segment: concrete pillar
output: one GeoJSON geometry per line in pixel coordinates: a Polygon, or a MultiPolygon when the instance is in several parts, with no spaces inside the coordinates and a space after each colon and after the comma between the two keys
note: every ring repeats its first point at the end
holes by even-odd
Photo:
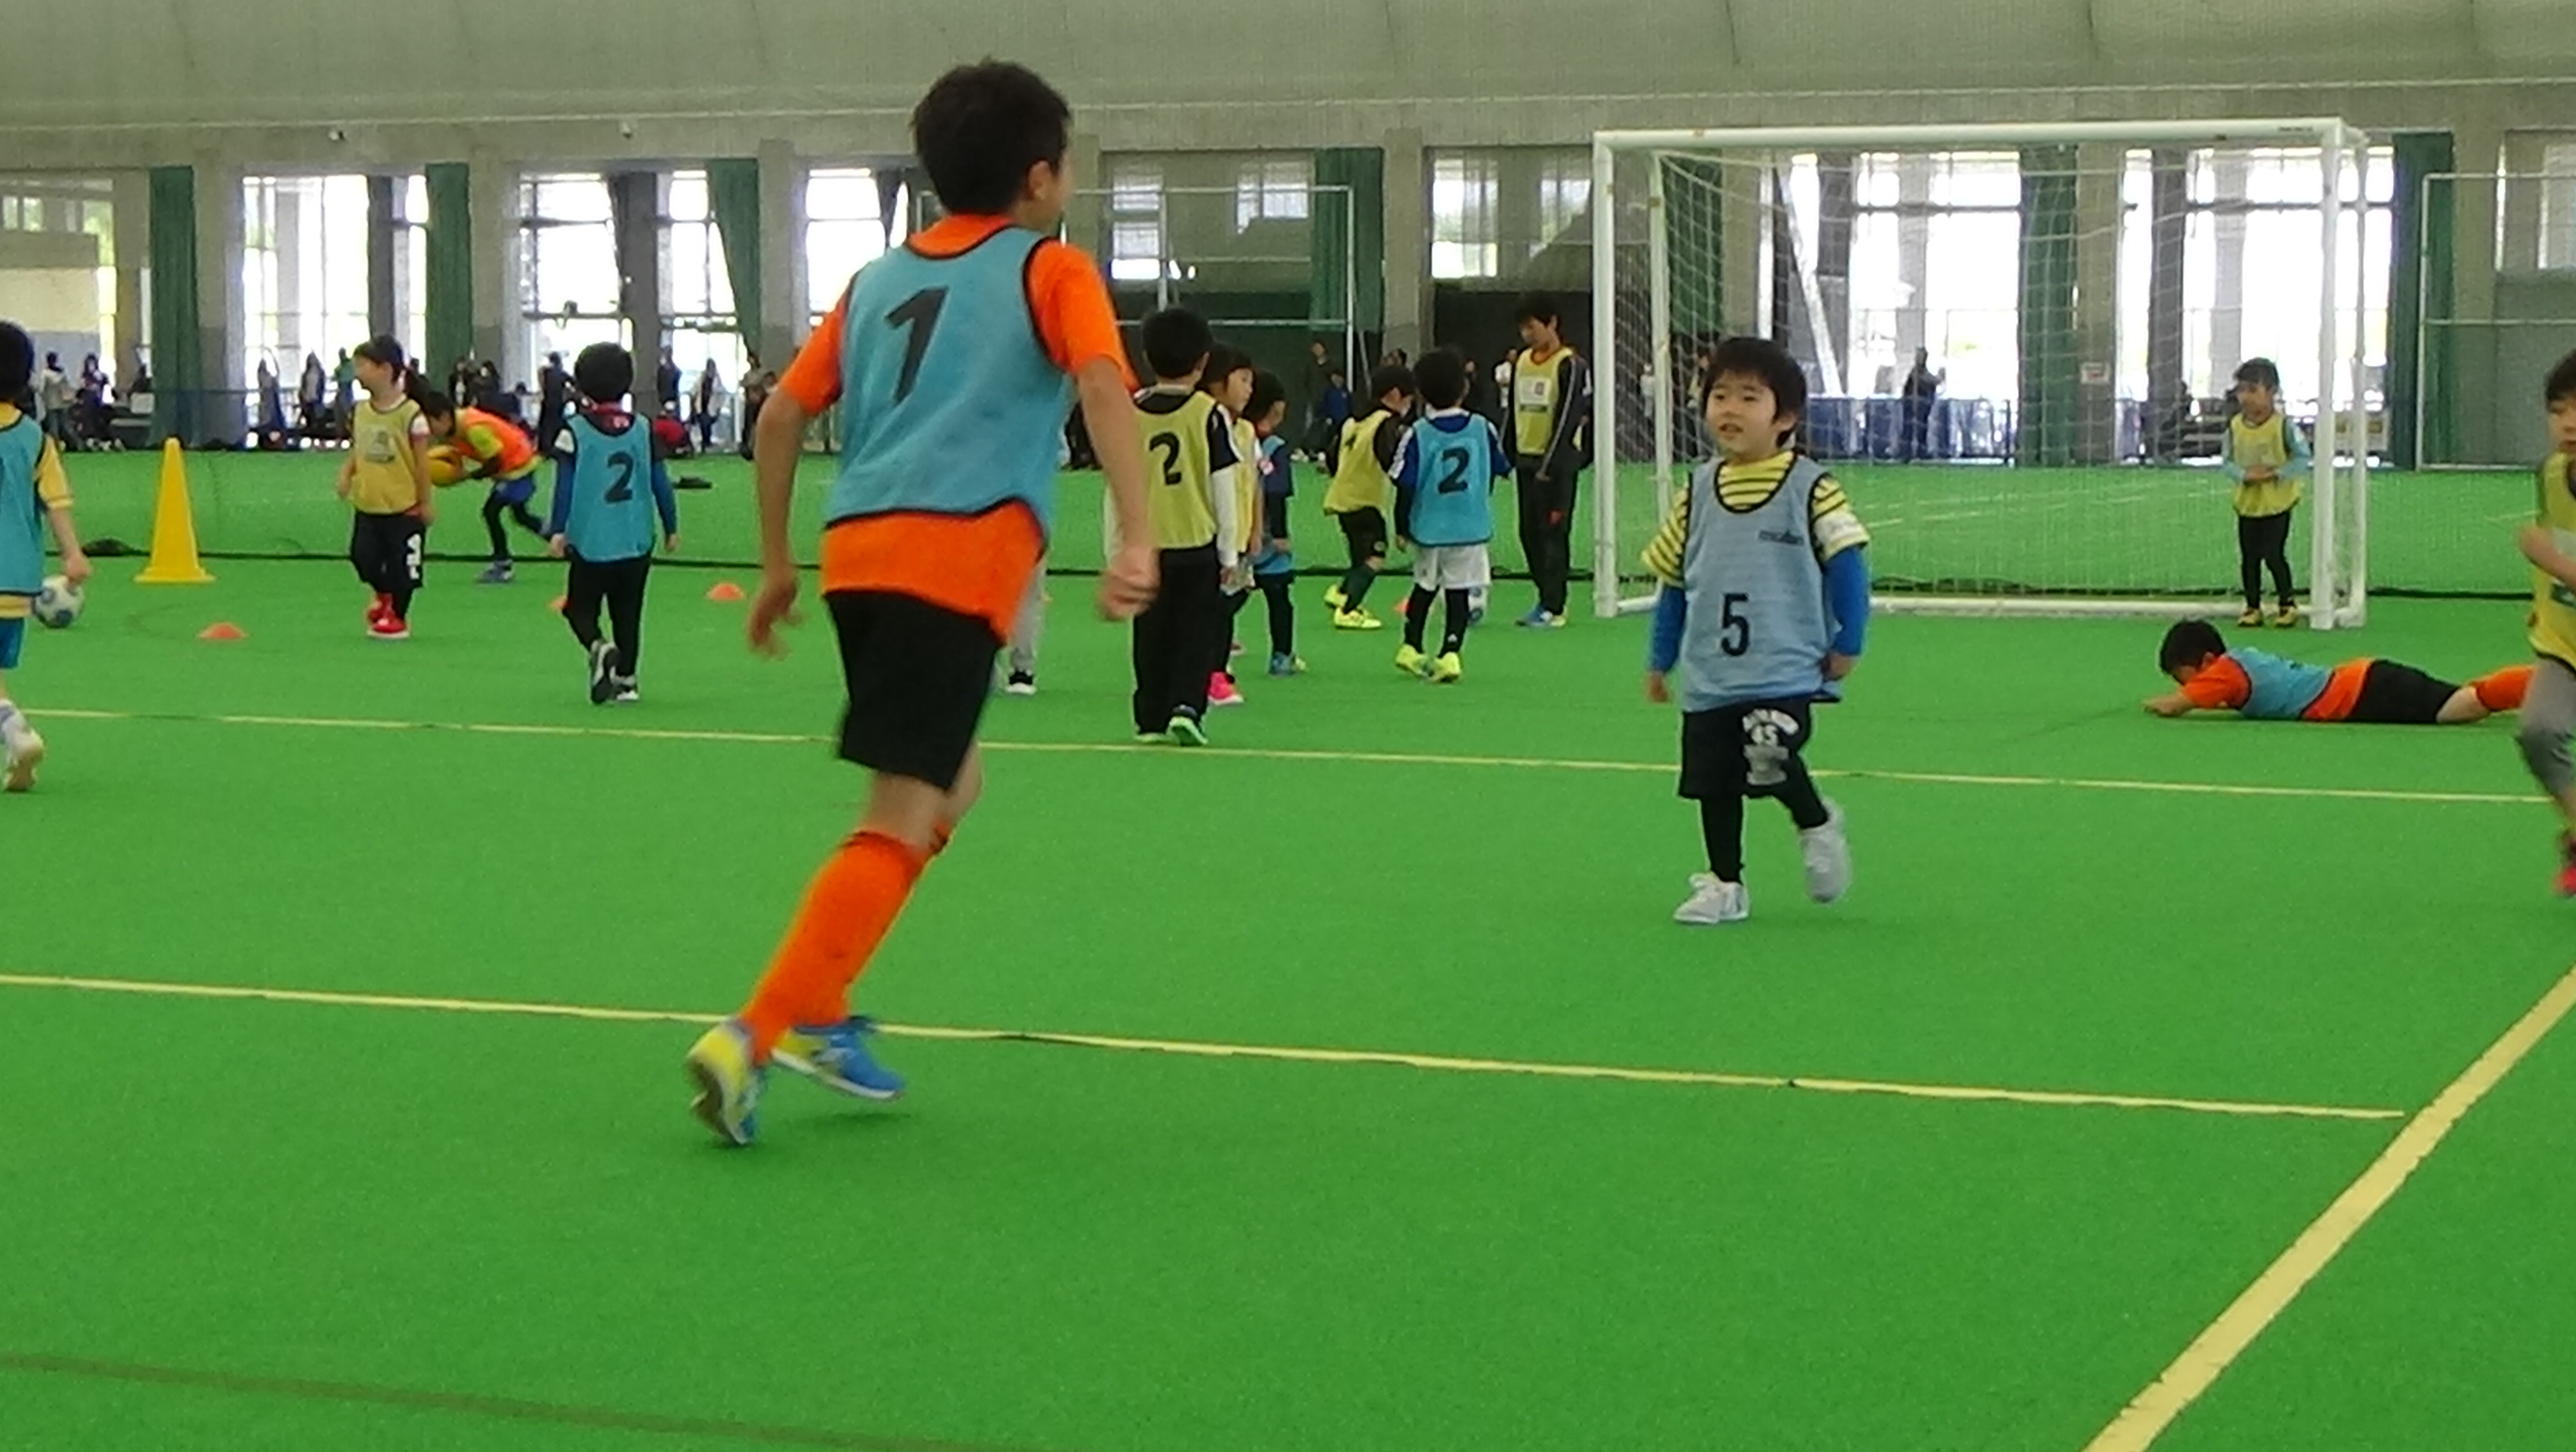
{"type": "Polygon", "coordinates": [[[1384,337],[1380,351],[1402,348],[1411,356],[1420,356],[1429,333],[1429,191],[1428,158],[1422,133],[1417,129],[1390,130],[1384,142],[1383,216],[1386,251],[1384,259],[1384,337]]]}
{"type": "Polygon", "coordinates": [[[1098,136],[1079,132],[1071,138],[1068,155],[1076,194],[1069,204],[1064,221],[1066,240],[1105,263],[1109,245],[1107,191],[1109,180],[1104,156],[1098,136]]]}
{"type": "Polygon", "coordinates": [[[2215,197],[2220,209],[2212,216],[2215,239],[2214,293],[2209,331],[2208,374],[2216,387],[2229,379],[2243,358],[2244,256],[2247,229],[2245,214],[2231,205],[2244,202],[2247,190],[2248,168],[2241,154],[2222,152],[2215,156],[2215,197]]]}
{"type": "MultiPolygon", "coordinates": [[[[397,213],[396,180],[388,174],[366,176],[366,292],[370,335],[403,335],[402,283],[406,281],[398,264],[401,225],[397,213]]],[[[401,340],[422,362],[433,378],[445,379],[454,359],[426,359],[427,338],[409,337],[401,340]]],[[[291,233],[284,221],[288,197],[280,195],[280,238],[291,233]]],[[[288,270],[282,257],[281,273],[288,270]]]]}
{"type": "Polygon", "coordinates": [[[654,381],[664,343],[661,258],[663,177],[656,171],[612,173],[608,179],[615,205],[615,248],[621,272],[620,310],[629,327],[629,347],[635,359],[635,410],[649,416],[655,409],[654,381]]]}
{"type": "MultiPolygon", "coordinates": [[[[2445,184],[2451,188],[2453,228],[2453,326],[2434,330],[2449,350],[2450,392],[2458,418],[2453,454],[2456,459],[2482,460],[2502,457],[2500,439],[2511,436],[2499,427],[2499,405],[2527,418],[2520,390],[2498,391],[2497,278],[2503,239],[2499,232],[2499,168],[2508,158],[2508,133],[2493,119],[2477,118],[2464,121],[2454,130],[2456,182],[2445,184]]],[[[2510,188],[2500,200],[2508,215],[2514,207],[2510,188]]]]}
{"type": "Polygon", "coordinates": [[[195,165],[199,315],[197,320],[205,393],[198,407],[187,442],[193,444],[208,438],[243,439],[248,433],[249,412],[242,391],[248,382],[243,350],[241,271],[244,249],[243,173],[237,167],[202,160],[195,165]]]}
{"type": "Polygon", "coordinates": [[[2174,441],[2163,426],[2192,395],[2187,378],[2188,360],[2184,357],[2186,238],[2188,220],[2187,153],[2168,149],[2154,152],[2150,208],[2150,257],[2147,368],[2148,425],[2151,457],[2166,458],[2174,441]]]}
{"type": "Polygon", "coordinates": [[[1846,394],[1857,396],[1875,391],[1876,379],[1850,376],[1855,359],[1850,351],[1851,270],[1856,216],[1856,157],[1850,153],[1829,153],[1819,157],[1819,218],[1817,255],[1813,262],[1826,317],[1818,321],[1817,349],[1820,356],[1832,355],[1844,377],[1846,394]]]}
{"type": "Polygon", "coordinates": [[[1498,273],[1503,280],[1516,279],[1553,238],[1546,236],[1539,205],[1540,167],[1539,154],[1528,148],[1508,148],[1493,154],[1495,190],[1491,221],[1492,235],[1498,246],[1498,273]]]}
{"type": "MultiPolygon", "coordinates": [[[[295,188],[280,186],[272,195],[269,232],[276,263],[273,305],[279,321],[276,332],[279,343],[291,349],[304,335],[301,323],[305,303],[301,263],[308,254],[308,226],[313,234],[314,250],[318,250],[321,231],[319,202],[307,209],[304,196],[295,188]]],[[[250,202],[246,196],[244,205],[248,224],[250,202]]],[[[288,361],[281,355],[281,370],[288,361]]]]}
{"type": "Polygon", "coordinates": [[[2075,206],[2076,344],[2079,352],[2078,421],[2072,442],[2077,463],[2110,463],[2120,458],[2120,408],[2116,385],[2119,332],[2118,272],[2123,214],[2122,183],[2127,148],[2117,143],[2093,143],[2078,146],[2075,206]]]}
{"type": "Polygon", "coordinates": [[[519,173],[515,165],[501,154],[485,150],[469,155],[469,213],[472,247],[472,338],[476,356],[501,361],[505,385],[524,381],[534,386],[537,361],[527,356],[526,329],[520,325],[520,235],[517,212],[519,173]]]}
{"type": "Polygon", "coordinates": [[[2500,270],[2513,273],[2536,271],[2540,267],[2544,201],[2554,188],[2538,176],[2546,166],[2546,138],[2539,133],[2513,132],[2504,136],[2503,153],[2504,184],[2500,251],[2500,270]]]}
{"type": "MultiPolygon", "coordinates": [[[[1915,352],[1933,345],[1928,319],[1928,261],[1932,163],[1927,155],[1909,152],[1898,159],[1898,269],[1904,300],[1897,317],[1897,351],[1901,364],[1910,371],[1915,352]]],[[[1946,366],[1944,359],[1936,356],[1932,361],[1936,371],[1946,366]]]]}
{"type": "Polygon", "coordinates": [[[804,164],[789,141],[774,138],[763,141],[757,149],[761,220],[761,327],[759,336],[745,339],[746,347],[758,354],[765,368],[783,372],[807,333],[812,285],[805,258],[804,164]]]}
{"type": "Polygon", "coordinates": [[[1763,274],[1764,240],[1767,228],[1763,171],[1758,159],[1731,160],[1722,170],[1719,221],[1722,327],[1728,335],[1748,335],[1763,331],[1767,284],[1763,274]]]}
{"type": "Polygon", "coordinates": [[[149,319],[145,296],[150,253],[150,214],[149,173],[129,170],[115,175],[112,192],[115,284],[115,337],[101,341],[110,350],[104,364],[119,390],[132,378],[137,349],[148,343],[149,319]]]}

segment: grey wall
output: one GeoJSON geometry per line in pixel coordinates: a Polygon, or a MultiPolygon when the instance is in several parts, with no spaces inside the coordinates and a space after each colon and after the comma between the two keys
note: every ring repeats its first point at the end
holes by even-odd
{"type": "Polygon", "coordinates": [[[402,9],[405,30],[428,48],[389,61],[374,26],[340,0],[96,0],[84,6],[22,5],[10,23],[12,53],[45,57],[0,90],[0,152],[26,168],[112,168],[217,156],[237,162],[358,167],[487,153],[524,159],[747,155],[782,135],[806,156],[900,153],[905,111],[929,77],[951,62],[991,53],[1041,59],[1105,150],[1240,149],[1379,143],[1389,131],[1418,132],[1426,146],[1577,141],[1599,126],[2335,113],[2372,126],[2576,126],[2576,2],[2548,0],[1632,0],[1587,10],[1554,0],[1270,0],[1259,8],[1143,5],[1133,0],[944,0],[933,6],[882,0],[644,0],[617,6],[508,0],[416,0],[402,9]]]}

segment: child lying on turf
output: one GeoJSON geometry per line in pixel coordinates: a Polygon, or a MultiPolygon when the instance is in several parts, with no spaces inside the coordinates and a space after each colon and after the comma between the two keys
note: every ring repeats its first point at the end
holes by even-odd
{"type": "Polygon", "coordinates": [[[2503,668],[2463,686],[2441,681],[2412,666],[2384,660],[2356,659],[2331,668],[2294,661],[2252,649],[2229,650],[2216,628],[2204,620],[2178,622],[2164,637],[2158,667],[2182,689],[2147,700],[2145,709],[2161,717],[2180,717],[2196,710],[2234,710],[2251,719],[2425,725],[2471,724],[2499,712],[2519,709],[2533,673],[2529,665],[2503,668]]]}

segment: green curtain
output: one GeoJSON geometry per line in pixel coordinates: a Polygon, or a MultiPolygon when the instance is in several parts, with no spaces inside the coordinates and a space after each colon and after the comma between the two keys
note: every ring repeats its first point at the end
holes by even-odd
{"type": "Polygon", "coordinates": [[[2076,462],[2081,416],[2081,363],[2077,324],[2077,185],[2075,148],[2067,145],[2024,146],[2020,156],[2022,182],[2019,311],[2020,376],[2017,459],[2026,465],[2063,466],[2076,462]]]}
{"type": "Polygon", "coordinates": [[[473,239],[470,168],[465,163],[432,163],[425,168],[428,209],[425,230],[425,334],[421,356],[435,368],[474,353],[473,239]]]}
{"type": "Polygon", "coordinates": [[[2390,456],[2403,469],[2455,459],[2458,452],[2449,328],[2425,326],[2449,320],[2453,312],[2453,184],[2426,180],[2451,173],[2455,166],[2455,140],[2449,132],[2406,132],[2393,137],[2392,255],[2390,268],[2387,406],[2390,456]]]}
{"type": "Polygon", "coordinates": [[[198,233],[194,168],[184,165],[152,168],[149,179],[152,361],[155,384],[153,430],[155,440],[172,436],[187,439],[200,411],[197,394],[204,382],[204,341],[200,328],[197,251],[198,233]]]}
{"type": "Polygon", "coordinates": [[[734,301],[738,330],[748,346],[758,348],[764,321],[761,268],[762,236],[760,165],[756,159],[720,159],[707,163],[710,206],[719,230],[734,301]]]}
{"type": "Polygon", "coordinates": [[[1318,191],[1312,209],[1310,317],[1315,322],[1348,315],[1364,335],[1383,331],[1385,247],[1384,228],[1384,152],[1378,148],[1335,148],[1316,151],[1313,166],[1316,187],[1345,187],[1348,191],[1318,191]],[[1345,281],[1355,282],[1355,295],[1345,281]]]}

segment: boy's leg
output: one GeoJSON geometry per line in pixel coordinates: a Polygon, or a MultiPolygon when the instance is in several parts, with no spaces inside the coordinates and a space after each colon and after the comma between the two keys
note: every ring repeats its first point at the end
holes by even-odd
{"type": "Polygon", "coordinates": [[[652,563],[650,555],[608,566],[606,602],[617,654],[616,674],[629,685],[636,677],[640,660],[640,631],[652,563]]]}
{"type": "Polygon", "coordinates": [[[496,564],[507,563],[511,557],[502,520],[507,507],[501,492],[502,486],[495,484],[488,493],[481,508],[481,516],[487,531],[491,561],[496,564]]]}
{"type": "Polygon", "coordinates": [[[1271,652],[1274,657],[1294,657],[1294,629],[1293,576],[1288,573],[1262,577],[1260,583],[1267,607],[1271,652]]]}
{"type": "Polygon", "coordinates": [[[2240,586],[2247,613],[2259,613],[2262,603],[2262,520],[2240,515],[2237,521],[2240,563],[2240,586]]]}
{"type": "Polygon", "coordinates": [[[2544,658],[2537,663],[2521,708],[2517,743],[2531,773],[2558,807],[2571,833],[2576,833],[2576,759],[2571,759],[2570,738],[2576,735],[2576,670],[2557,660],[2544,658]]]}
{"type": "Polygon", "coordinates": [[[353,514],[348,558],[357,577],[381,599],[389,594],[382,565],[382,541],[375,522],[376,517],[359,511],[353,514]]]}
{"type": "Polygon", "coordinates": [[[1445,591],[1445,609],[1444,632],[1441,651],[1444,656],[1460,653],[1466,635],[1470,627],[1471,605],[1470,590],[1463,588],[1451,588],[1445,591]]]}
{"type": "Polygon", "coordinates": [[[1544,573],[1548,544],[1547,514],[1551,490],[1537,479],[1539,459],[1522,455],[1515,460],[1515,480],[1518,510],[1518,536],[1523,552],[1524,562],[1539,596],[1535,609],[1546,607],[1544,573]]]}
{"type": "Polygon", "coordinates": [[[1033,573],[1020,605],[1009,644],[1009,668],[1013,676],[1035,677],[1045,621],[1045,576],[1042,562],[1040,570],[1033,573]]]}
{"type": "Polygon", "coordinates": [[[1403,634],[1408,650],[1419,653],[1425,646],[1427,622],[1433,605],[1440,596],[1424,582],[1422,572],[1418,570],[1416,583],[1407,601],[1403,634]]]}
{"type": "Polygon", "coordinates": [[[1172,629],[1179,607],[1169,596],[1174,587],[1171,569],[1172,552],[1163,552],[1163,586],[1152,603],[1135,617],[1131,631],[1131,661],[1134,678],[1132,709],[1137,734],[1150,735],[1164,731],[1169,724],[1173,704],[1167,696],[1172,629]]]}
{"type": "Polygon", "coordinates": [[[1359,611],[1385,562],[1385,540],[1381,513],[1373,508],[1338,516],[1348,546],[1351,564],[1341,583],[1340,592],[1343,598],[1339,608],[1350,613],[1359,611]]]}
{"type": "Polygon", "coordinates": [[[45,744],[22,711],[16,707],[9,694],[6,672],[17,667],[27,627],[26,617],[0,618],[0,789],[12,793],[23,793],[33,788],[37,770],[45,756],[45,744]]]}
{"type": "Polygon", "coordinates": [[[1740,793],[1728,791],[1704,798],[1699,803],[1704,842],[1710,874],[1725,883],[1741,883],[1743,876],[1743,856],[1742,839],[1745,799],[1740,793]]]}
{"type": "Polygon", "coordinates": [[[563,617],[575,638],[588,650],[601,642],[600,612],[607,593],[605,567],[574,554],[568,558],[565,603],[563,617]]]}
{"type": "Polygon", "coordinates": [[[1548,499],[1546,573],[1542,581],[1541,604],[1552,616],[1563,617],[1567,612],[1573,558],[1571,533],[1579,476],[1570,470],[1563,478],[1551,481],[1547,491],[1548,499]]]}
{"type": "Polygon", "coordinates": [[[2288,550],[2293,510],[2273,516],[2267,521],[2269,528],[2266,543],[2266,555],[2278,603],[2285,610],[2294,604],[2294,578],[2288,550]]]}
{"type": "Polygon", "coordinates": [[[1164,722],[1150,729],[1160,729],[1182,715],[1203,722],[1207,714],[1210,680],[1209,663],[1223,649],[1226,621],[1221,594],[1216,550],[1213,545],[1173,554],[1180,568],[1165,577],[1163,590],[1172,592],[1177,578],[1180,593],[1172,629],[1176,638],[1167,665],[1165,696],[1171,709],[1164,722]]]}
{"type": "Polygon", "coordinates": [[[394,547],[393,556],[386,564],[393,617],[408,622],[414,598],[424,583],[424,560],[426,527],[418,518],[407,515],[388,516],[396,522],[390,531],[394,547]]]}

